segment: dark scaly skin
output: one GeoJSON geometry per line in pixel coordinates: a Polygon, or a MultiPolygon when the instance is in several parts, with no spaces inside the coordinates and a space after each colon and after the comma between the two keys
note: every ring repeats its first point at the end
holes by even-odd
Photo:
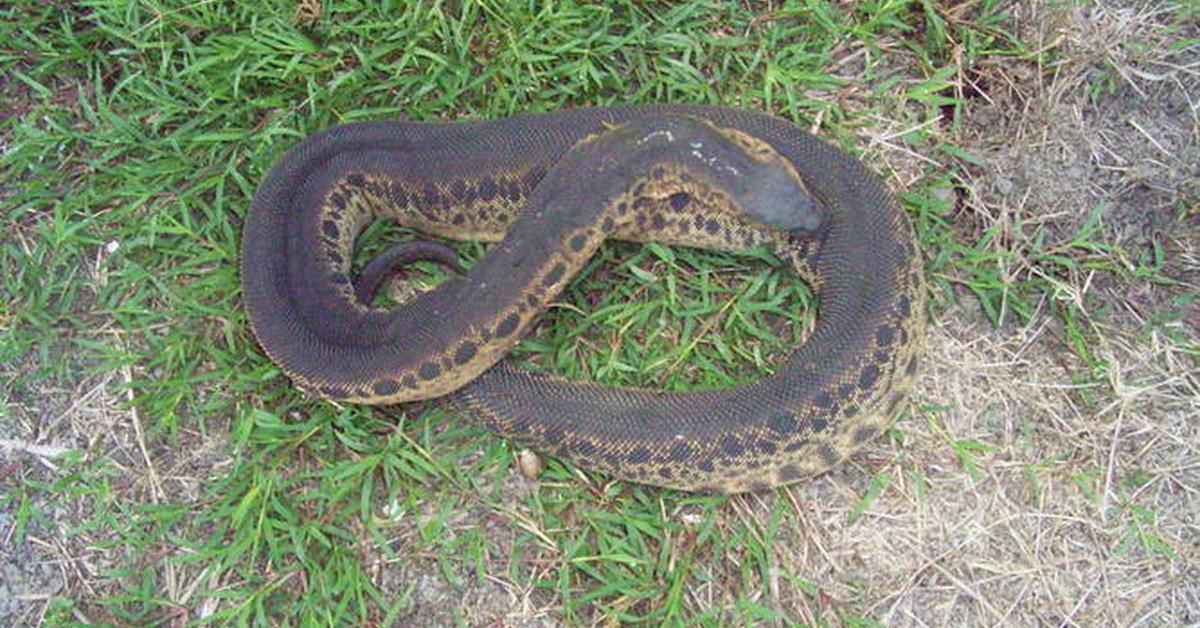
{"type": "Polygon", "coordinates": [[[911,226],[877,179],[856,160],[779,119],[746,111],[695,106],[647,106],[584,110],[453,124],[365,123],[341,126],[310,137],[283,157],[261,184],[245,227],[242,270],[245,304],[260,345],[299,386],[325,398],[380,405],[448,395],[448,401],[492,430],[589,468],[634,481],[682,489],[734,492],[767,488],[825,470],[884,429],[900,410],[913,378],[923,334],[923,284],[911,226]],[[768,245],[818,289],[822,303],[817,330],[773,374],[747,386],[719,390],[672,393],[573,382],[497,363],[606,237],[729,250],[768,245]],[[463,279],[453,279],[395,310],[372,308],[358,300],[348,272],[354,238],[367,223],[383,217],[441,237],[500,241],[463,279]]]}

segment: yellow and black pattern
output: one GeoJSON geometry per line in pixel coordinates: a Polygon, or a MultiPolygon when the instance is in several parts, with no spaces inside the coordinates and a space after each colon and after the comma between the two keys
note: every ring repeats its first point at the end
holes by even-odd
{"type": "Polygon", "coordinates": [[[586,110],[453,124],[371,123],[344,125],[309,138],[286,154],[261,184],[245,228],[242,267],[244,298],[253,329],[266,353],[302,388],[332,400],[378,405],[441,397],[490,429],[587,467],[639,482],[683,489],[735,492],[778,485],[824,470],[885,428],[900,410],[912,382],[923,335],[923,282],[910,224],[877,179],[857,161],[777,118],[738,110],[685,106],[646,106],[586,110]],[[531,373],[500,361],[607,237],[727,250],[767,245],[816,288],[822,299],[817,330],[774,374],[746,387],[685,393],[606,387],[531,373]],[[350,269],[354,242],[363,228],[381,218],[437,236],[498,242],[470,271],[395,309],[374,307],[357,296],[350,269]]]}

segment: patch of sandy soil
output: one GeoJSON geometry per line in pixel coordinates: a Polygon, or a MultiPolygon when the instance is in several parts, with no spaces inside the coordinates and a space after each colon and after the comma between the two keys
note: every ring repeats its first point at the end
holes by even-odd
{"type": "MultiPolygon", "coordinates": [[[[1200,80],[1197,76],[1198,46],[1182,44],[1197,35],[1195,25],[1177,32],[1164,23],[1164,3],[1094,4],[1072,10],[1041,7],[1036,3],[1015,9],[1013,25],[1033,43],[1054,51],[1041,66],[1001,61],[983,65],[969,81],[969,98],[957,144],[983,159],[981,165],[962,164],[970,195],[967,212],[983,226],[999,229],[999,246],[1025,253],[1039,232],[1051,243],[1068,243],[1096,213],[1102,228],[1093,238],[1120,248],[1125,272],[1155,265],[1155,246],[1161,247],[1161,274],[1180,284],[1174,289],[1157,289],[1150,281],[1086,271],[1060,278],[1065,293],[1082,303],[1085,295],[1114,300],[1128,316],[1117,317],[1123,326],[1138,328],[1146,316],[1173,308],[1174,297],[1193,291],[1200,281],[1200,207],[1200,80]]],[[[1013,278],[1038,269],[1017,267],[1011,270],[1013,278]]],[[[1193,318],[1186,332],[1193,334],[1200,329],[1193,318]]]]}
{"type": "Polygon", "coordinates": [[[16,503],[0,510],[0,529],[5,535],[0,541],[0,623],[11,626],[36,624],[47,601],[64,590],[64,577],[54,562],[39,554],[31,543],[16,543],[17,528],[16,503]]]}
{"type": "MultiPolygon", "coordinates": [[[[121,593],[121,570],[157,564],[165,596],[183,606],[190,602],[199,576],[188,567],[163,560],[181,549],[166,542],[145,552],[121,543],[115,535],[130,516],[124,509],[146,505],[200,502],[205,482],[227,470],[230,461],[229,444],[223,440],[185,431],[178,447],[153,442],[143,431],[143,418],[129,406],[129,392],[120,386],[133,375],[128,368],[83,377],[70,388],[57,388],[54,379],[42,380],[32,399],[8,399],[9,424],[0,423],[0,473],[11,470],[11,477],[0,480],[58,485],[58,489],[33,492],[27,507],[34,515],[26,522],[24,544],[15,544],[17,500],[0,511],[0,626],[42,625],[50,612],[56,624],[65,621],[90,622],[103,619],[70,605],[56,611],[46,604],[58,594],[80,602],[121,593]],[[102,459],[106,477],[71,478],[78,470],[73,461],[88,462],[102,459]],[[99,517],[112,525],[87,526],[99,517]]],[[[79,364],[79,372],[96,371],[79,364]]]]}

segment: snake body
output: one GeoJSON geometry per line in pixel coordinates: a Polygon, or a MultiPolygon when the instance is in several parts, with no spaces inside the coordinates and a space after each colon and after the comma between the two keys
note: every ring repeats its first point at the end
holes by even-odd
{"type": "MultiPolygon", "coordinates": [[[[440,397],[491,430],[587,468],[628,480],[680,489],[731,492],[765,489],[823,471],[887,427],[901,409],[914,376],[923,335],[923,280],[911,224],[877,178],[855,159],[779,118],[747,111],[702,106],[654,105],[588,109],[456,123],[370,122],[337,126],[308,138],[282,156],[260,185],[244,228],[242,259],[243,296],[253,331],[264,350],[299,387],[325,398],[352,403],[385,404],[440,397]],[[609,237],[732,251],[766,245],[818,290],[821,302],[816,330],[772,374],[751,384],[726,389],[673,392],[601,386],[523,370],[500,360],[601,244],[609,237]],[[363,228],[382,218],[438,237],[498,242],[469,271],[394,309],[371,306],[350,275],[354,241],[363,228]]],[[[396,261],[386,260],[369,273],[373,285],[396,261]]]]}

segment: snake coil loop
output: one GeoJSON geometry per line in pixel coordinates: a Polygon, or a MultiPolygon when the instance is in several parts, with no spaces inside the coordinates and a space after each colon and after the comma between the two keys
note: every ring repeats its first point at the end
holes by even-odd
{"type": "Polygon", "coordinates": [[[911,224],[880,183],[860,162],[778,118],[740,110],[701,106],[652,105],[566,111],[480,122],[347,124],[313,135],[286,153],[261,183],[245,225],[242,255],[243,296],[252,327],[263,349],[298,386],[324,398],[377,405],[442,397],[493,431],[622,479],[680,489],[731,492],[762,489],[821,472],[879,433],[897,416],[913,380],[924,332],[924,287],[911,224]],[[500,361],[607,237],[732,251],[766,245],[816,288],[822,302],[816,330],[773,374],[747,386],[677,393],[593,385],[525,371],[500,361]],[[369,263],[354,285],[350,264],[355,239],[367,225],[382,218],[438,237],[498,242],[472,269],[395,309],[373,307],[370,297],[391,271],[416,258],[456,265],[450,248],[423,241],[397,245],[369,263]]]}

